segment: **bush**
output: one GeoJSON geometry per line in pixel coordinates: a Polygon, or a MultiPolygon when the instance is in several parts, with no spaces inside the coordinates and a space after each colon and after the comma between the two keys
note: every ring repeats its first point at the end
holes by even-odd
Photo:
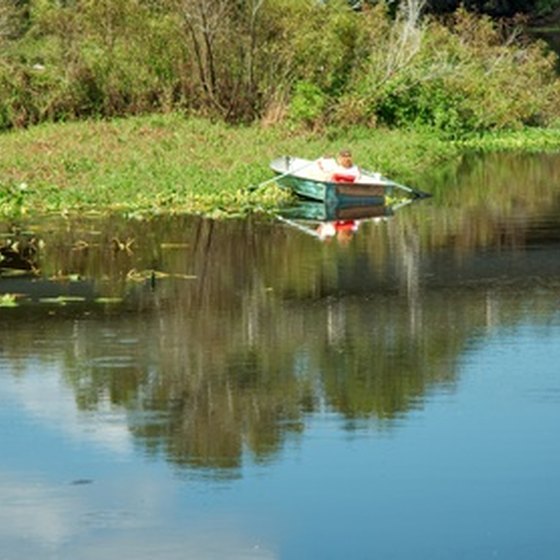
{"type": "Polygon", "coordinates": [[[178,23],[170,16],[155,17],[148,9],[131,0],[103,1],[96,2],[82,1],[79,6],[54,7],[48,2],[32,2],[31,28],[22,39],[10,43],[4,63],[0,68],[0,99],[2,127],[29,125],[39,121],[94,116],[110,116],[133,114],[177,107],[182,103],[184,95],[182,68],[185,57],[178,35],[178,23]]]}
{"type": "Polygon", "coordinates": [[[290,117],[297,123],[302,123],[308,126],[312,125],[320,120],[323,114],[326,103],[326,96],[318,86],[305,81],[301,81],[296,85],[290,106],[290,117]]]}
{"type": "Polygon", "coordinates": [[[346,97],[351,99],[354,107],[361,107],[363,123],[371,119],[372,113],[378,122],[391,126],[416,126],[433,128],[453,137],[461,136],[468,132],[502,129],[513,129],[528,125],[548,125],[559,117],[559,81],[555,71],[555,55],[547,54],[541,43],[530,43],[514,30],[502,30],[487,17],[480,17],[460,9],[451,24],[445,25],[435,20],[426,20],[415,30],[421,37],[419,44],[405,44],[403,38],[404,28],[395,39],[395,31],[376,37],[379,48],[387,54],[384,58],[372,56],[363,74],[359,76],[346,97]],[[386,60],[396,61],[391,68],[386,60]]]}
{"type": "Polygon", "coordinates": [[[192,0],[153,2],[134,0],[78,0],[62,3],[45,0],[29,0],[25,16],[0,11],[0,39],[4,55],[0,61],[0,130],[39,122],[97,116],[106,117],[181,109],[212,116],[232,123],[250,122],[275,109],[276,118],[287,118],[311,128],[331,124],[431,128],[453,138],[475,131],[511,129],[529,125],[547,125],[560,118],[560,89],[553,56],[539,43],[529,43],[522,35],[491,20],[459,9],[448,22],[401,12],[390,18],[385,4],[365,5],[361,12],[354,12],[345,0],[320,3],[315,0],[289,0],[234,2],[227,0],[192,0]],[[201,12],[210,18],[206,27],[200,25],[201,12]],[[9,23],[11,32],[3,34],[9,23]]]}

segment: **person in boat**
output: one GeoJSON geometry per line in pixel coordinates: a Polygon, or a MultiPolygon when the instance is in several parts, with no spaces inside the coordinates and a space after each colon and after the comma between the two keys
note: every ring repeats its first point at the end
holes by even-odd
{"type": "Polygon", "coordinates": [[[347,149],[341,149],[336,158],[326,157],[320,158],[317,163],[319,169],[324,175],[326,180],[337,182],[354,182],[360,179],[361,173],[359,167],[354,164],[351,151],[347,149]]]}
{"type": "Polygon", "coordinates": [[[335,221],[323,222],[317,227],[317,231],[320,241],[329,241],[336,236],[339,243],[344,245],[351,240],[358,229],[359,225],[359,221],[355,220],[339,220],[335,221]]]}

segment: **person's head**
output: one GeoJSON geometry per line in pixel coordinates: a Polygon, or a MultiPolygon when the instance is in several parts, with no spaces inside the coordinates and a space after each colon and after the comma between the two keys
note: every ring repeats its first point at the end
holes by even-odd
{"type": "Polygon", "coordinates": [[[339,153],[337,159],[338,164],[343,167],[345,168],[349,168],[353,166],[353,161],[351,151],[347,149],[342,149],[339,153]]]}
{"type": "Polygon", "coordinates": [[[339,220],[334,223],[334,227],[337,233],[337,238],[338,242],[342,245],[346,245],[350,242],[353,237],[359,226],[359,222],[355,220],[339,220]]]}
{"type": "Polygon", "coordinates": [[[344,246],[348,245],[354,236],[355,231],[348,229],[344,229],[337,232],[337,240],[339,244],[344,246]]]}

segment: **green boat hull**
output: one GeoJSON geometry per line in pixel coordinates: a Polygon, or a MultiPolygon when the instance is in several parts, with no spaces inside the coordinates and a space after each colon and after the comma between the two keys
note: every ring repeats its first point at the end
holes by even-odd
{"type": "Polygon", "coordinates": [[[329,206],[335,207],[343,205],[381,205],[385,204],[387,196],[391,196],[394,191],[394,187],[387,185],[360,185],[352,183],[342,183],[326,182],[310,179],[292,176],[285,176],[277,179],[279,186],[290,189],[293,193],[302,198],[327,204],[329,206]]]}
{"type": "Polygon", "coordinates": [[[362,170],[362,174],[359,180],[355,182],[332,182],[315,178],[312,169],[317,164],[313,161],[287,156],[273,160],[270,167],[277,174],[276,181],[278,185],[289,190],[300,198],[323,203],[332,208],[362,205],[385,205],[396,200],[423,198],[426,194],[395,182],[378,174],[362,170]]]}
{"type": "Polygon", "coordinates": [[[278,209],[278,214],[286,218],[313,221],[361,220],[382,217],[393,216],[393,207],[382,204],[367,204],[345,205],[332,206],[319,201],[302,200],[293,205],[278,209]]]}

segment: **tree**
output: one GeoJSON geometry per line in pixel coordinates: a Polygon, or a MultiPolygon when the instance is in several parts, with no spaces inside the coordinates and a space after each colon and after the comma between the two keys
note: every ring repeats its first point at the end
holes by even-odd
{"type": "Polygon", "coordinates": [[[179,7],[187,38],[192,50],[196,72],[205,103],[218,110],[226,119],[244,117],[253,117],[257,92],[256,59],[259,46],[259,17],[265,0],[250,0],[243,2],[233,2],[229,0],[179,0],[179,7]]]}

